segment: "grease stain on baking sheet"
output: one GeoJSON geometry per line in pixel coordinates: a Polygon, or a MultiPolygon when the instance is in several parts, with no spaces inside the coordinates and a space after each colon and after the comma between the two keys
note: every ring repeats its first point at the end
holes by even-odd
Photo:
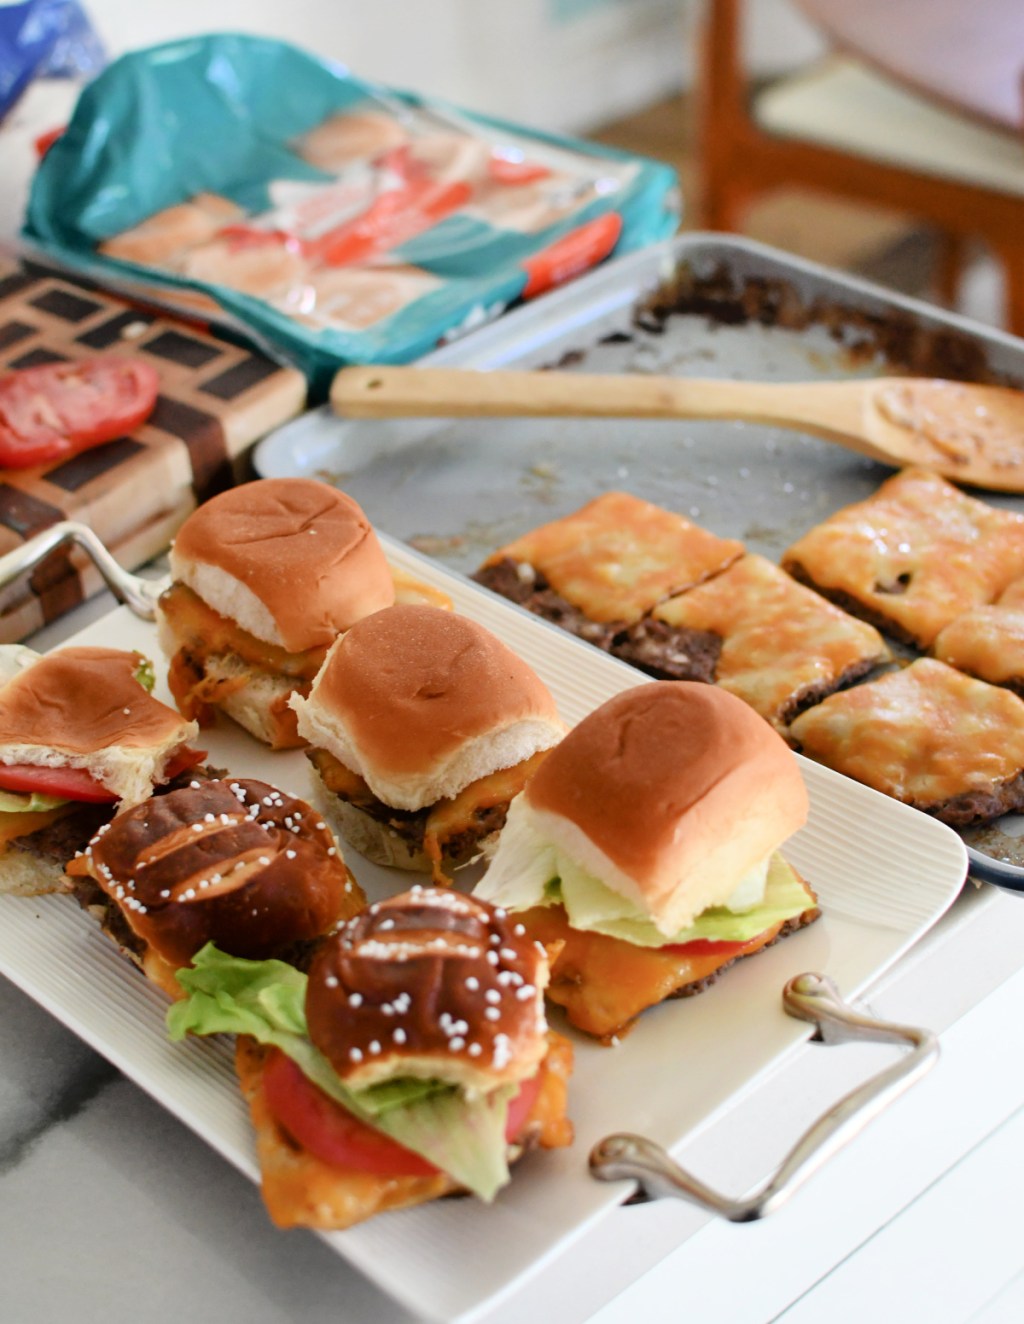
{"type": "Polygon", "coordinates": [[[993,823],[974,828],[962,829],[960,834],[966,844],[999,861],[1020,867],[1024,866],[1024,817],[1019,815],[1012,815],[993,823]]]}
{"type": "Polygon", "coordinates": [[[524,469],[520,478],[520,485],[536,500],[547,505],[553,504],[557,500],[559,485],[562,480],[562,473],[555,463],[548,461],[538,461],[524,469]]]}

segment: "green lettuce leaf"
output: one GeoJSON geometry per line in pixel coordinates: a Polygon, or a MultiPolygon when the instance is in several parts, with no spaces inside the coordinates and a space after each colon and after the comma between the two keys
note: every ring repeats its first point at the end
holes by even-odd
{"type": "Polygon", "coordinates": [[[189,997],[170,1006],[166,1016],[169,1035],[175,1042],[188,1034],[248,1034],[264,1045],[276,1047],[292,1059],[308,1079],[362,1121],[418,1153],[482,1199],[489,1201],[509,1179],[505,1135],[508,1099],[514,1090],[497,1090],[486,1096],[467,1096],[446,1082],[408,1078],[390,1081],[355,1091],[341,1081],[324,1055],[309,1041],[305,1013],[307,975],[278,960],[251,961],[226,955],[210,943],[195,956],[192,967],[179,971],[177,977],[189,997]]]}
{"type": "Polygon", "coordinates": [[[0,813],[11,813],[40,812],[52,809],[68,803],[67,799],[38,793],[22,793],[7,791],[0,791],[0,813]]]}
{"type": "Polygon", "coordinates": [[[770,859],[763,899],[759,904],[739,913],[722,906],[709,908],[696,917],[692,925],[670,936],[663,933],[624,898],[581,870],[566,871],[557,890],[546,891],[545,895],[562,900],[571,924],[647,947],[681,944],[700,939],[727,942],[746,942],[773,926],[800,914],[812,904],[798,876],[780,854],[776,853],[770,859]],[[585,914],[585,923],[575,925],[574,912],[585,914]]]}
{"type": "Polygon", "coordinates": [[[141,653],[136,653],[138,663],[133,676],[147,692],[152,693],[155,687],[156,679],[154,666],[151,660],[141,653]]]}

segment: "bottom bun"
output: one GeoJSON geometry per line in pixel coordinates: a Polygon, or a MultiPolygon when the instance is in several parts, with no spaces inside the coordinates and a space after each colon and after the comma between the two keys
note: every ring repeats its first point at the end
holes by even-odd
{"type": "Polygon", "coordinates": [[[270,1217],[278,1227],[304,1227],[341,1231],[384,1211],[414,1206],[456,1191],[457,1186],[445,1173],[429,1176],[388,1176],[342,1169],[326,1163],[296,1145],[269,1114],[262,1086],[262,1069],[268,1051],[244,1035],[237,1039],[235,1063],[243,1095],[249,1106],[261,1172],[261,1192],[270,1217]]]}
{"type": "Polygon", "coordinates": [[[296,689],[295,681],[269,672],[255,672],[250,665],[234,655],[217,655],[206,659],[206,675],[213,681],[232,681],[244,677],[244,683],[225,696],[218,705],[230,718],[260,741],[274,749],[298,748],[306,743],[298,734],[295,714],[288,706],[288,699],[296,689]]]}
{"type": "MultiPolygon", "coordinates": [[[[323,1230],[343,1230],[382,1212],[418,1205],[443,1196],[466,1192],[444,1173],[429,1176],[383,1175],[336,1167],[308,1153],[280,1127],[269,1111],[262,1085],[263,1067],[269,1050],[244,1034],[236,1040],[235,1067],[254,1129],[261,1174],[261,1192],[272,1221],[279,1227],[305,1227],[323,1230]]],[[[547,1032],[548,1050],[540,1066],[540,1088],[517,1142],[509,1146],[508,1159],[511,1164],[527,1150],[561,1148],[573,1143],[573,1127],[566,1114],[569,1081],[573,1065],[573,1047],[565,1037],[551,1030],[547,1032]]]]}
{"type": "Polygon", "coordinates": [[[0,852],[0,895],[35,896],[65,890],[67,885],[62,865],[58,861],[9,847],[0,852]]]}

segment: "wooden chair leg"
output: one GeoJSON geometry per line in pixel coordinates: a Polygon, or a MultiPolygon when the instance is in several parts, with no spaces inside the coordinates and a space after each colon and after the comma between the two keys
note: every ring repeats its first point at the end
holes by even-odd
{"type": "Polygon", "coordinates": [[[966,265],[966,244],[961,236],[945,232],[939,232],[937,239],[937,249],[934,273],[936,300],[947,308],[955,308],[957,301],[961,279],[966,265]]]}
{"type": "Polygon", "coordinates": [[[1024,253],[1020,249],[1009,255],[1001,254],[1004,276],[1005,297],[1004,301],[1006,329],[1014,335],[1024,336],[1024,253]]]}

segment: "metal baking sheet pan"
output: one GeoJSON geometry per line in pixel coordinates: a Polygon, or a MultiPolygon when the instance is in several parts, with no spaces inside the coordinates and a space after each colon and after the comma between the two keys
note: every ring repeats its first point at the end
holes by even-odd
{"type": "MultiPolygon", "coordinates": [[[[253,453],[260,476],[304,475],[324,478],[353,494],[379,528],[459,572],[472,573],[492,550],[537,525],[569,513],[602,492],[621,488],[679,513],[776,561],[790,544],[833,511],[873,493],[892,470],[828,442],[779,428],[733,422],[591,419],[343,420],[325,406],[274,432],[253,453]]],[[[866,282],[731,236],[689,234],[611,264],[429,356],[424,364],[489,368],[504,366],[762,380],[809,380],[903,373],[1024,386],[1024,342],[866,282]]],[[[979,868],[990,855],[1010,862],[1009,870],[993,864],[989,880],[1020,888],[1014,865],[1024,865],[1023,820],[1007,817],[994,829],[967,834],[979,868]]],[[[997,506],[1024,511],[1020,497],[988,493],[983,497],[997,506]]]]}

